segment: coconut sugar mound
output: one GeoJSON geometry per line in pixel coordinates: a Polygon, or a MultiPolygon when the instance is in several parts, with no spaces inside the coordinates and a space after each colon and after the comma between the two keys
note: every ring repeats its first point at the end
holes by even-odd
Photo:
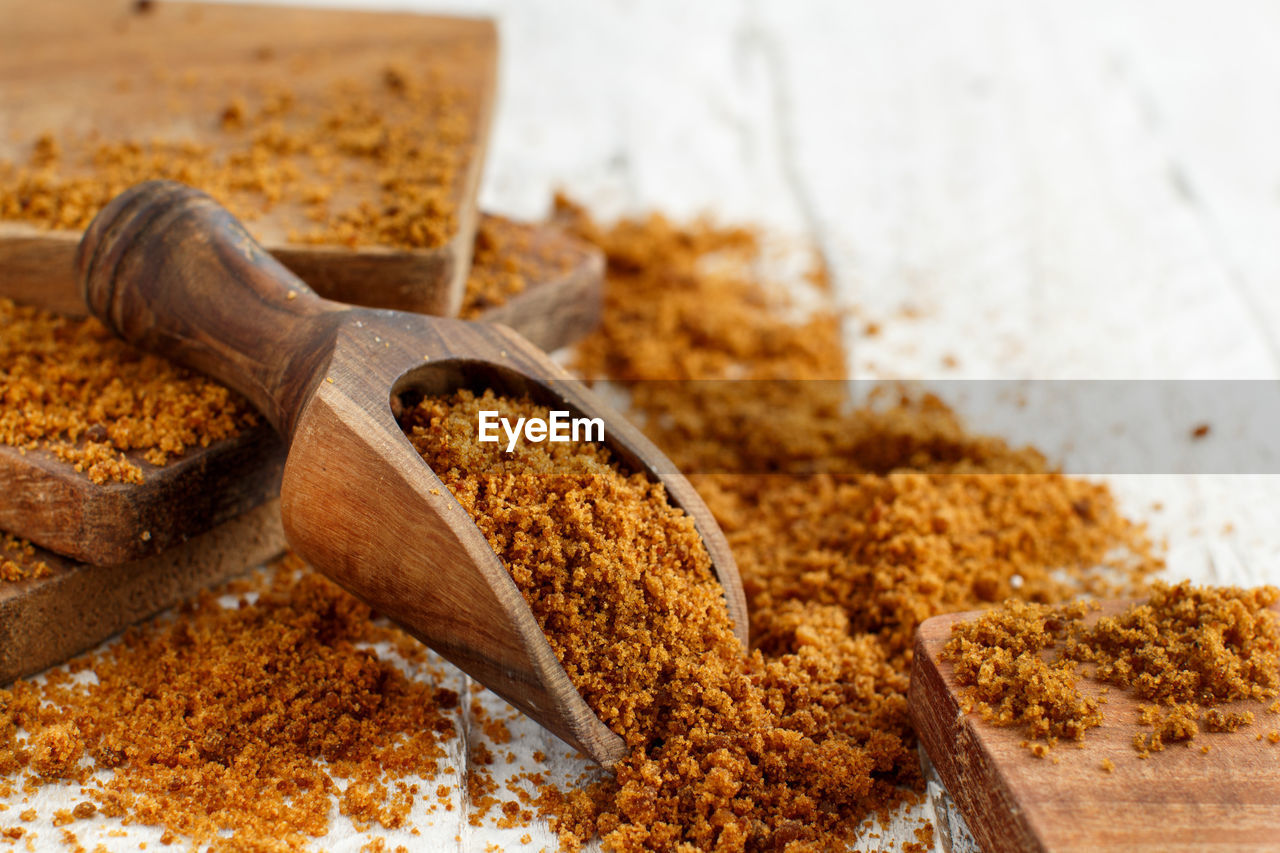
{"type": "Polygon", "coordinates": [[[1185,581],[1175,585],[1153,582],[1148,600],[1090,623],[1082,603],[1054,608],[1011,601],[973,621],[956,624],[943,656],[955,662],[955,681],[964,688],[965,701],[996,725],[1024,725],[1033,738],[1048,738],[1050,747],[1059,735],[1083,738],[1085,729],[1101,724],[1103,716],[1096,702],[1082,696],[1077,685],[1080,676],[1120,687],[1151,704],[1142,705],[1138,722],[1152,731],[1134,733],[1133,745],[1143,758],[1169,743],[1194,740],[1202,725],[1211,732],[1232,732],[1253,724],[1253,711],[1224,711],[1215,706],[1242,701],[1264,702],[1280,697],[1280,615],[1270,609],[1280,598],[1277,588],[1196,587],[1185,581]],[[1059,651],[1052,663],[1046,659],[1054,648],[1059,651]]]}
{"type": "Polygon", "coordinates": [[[149,464],[162,465],[193,447],[203,447],[232,436],[257,422],[257,415],[236,394],[197,373],[176,366],[163,359],[137,352],[114,337],[94,319],[75,320],[0,298],[0,443],[29,450],[43,448],[69,463],[95,483],[142,482],[142,470],[124,455],[136,451],[149,464]]]}
{"type": "MultiPolygon", "coordinates": [[[[1046,741],[1051,748],[1062,737],[1080,741],[1088,729],[1102,724],[1103,717],[1097,701],[1080,694],[1075,663],[1069,660],[1046,661],[1043,654],[1060,643],[1088,610],[1081,602],[1058,608],[1012,600],[974,621],[953,626],[953,636],[944,647],[943,657],[953,661],[955,682],[964,687],[963,707],[966,712],[979,711],[985,720],[1000,726],[1022,726],[1030,737],[1046,741]]],[[[1046,751],[1035,748],[1035,754],[1042,757],[1046,751]]]]}
{"type": "Polygon", "coordinates": [[[444,743],[457,735],[449,711],[458,705],[458,694],[412,679],[368,647],[377,642],[404,644],[402,633],[371,623],[369,610],[322,577],[300,569],[297,561],[284,563],[270,582],[237,581],[229,590],[240,595],[238,606],[226,607],[208,592],[171,619],[128,631],[119,643],[48,673],[42,682],[20,681],[0,693],[0,774],[29,772],[24,789],[50,779],[69,779],[80,784],[96,813],[156,827],[213,850],[296,849],[327,832],[334,804],[360,826],[402,826],[418,793],[416,778],[433,779],[446,756],[444,743]],[[89,681],[72,677],[87,669],[93,673],[89,681]]]}
{"type": "Polygon", "coordinates": [[[474,440],[479,410],[496,410],[507,418],[547,416],[547,410],[529,402],[461,391],[448,398],[427,398],[406,411],[401,422],[414,445],[474,519],[509,570],[578,691],[606,724],[625,739],[632,753],[616,770],[616,779],[572,792],[560,802],[558,827],[565,842],[579,844],[599,833],[610,849],[779,849],[792,843],[831,844],[851,838],[861,815],[898,800],[907,747],[879,723],[880,710],[869,707],[877,678],[894,678],[876,649],[842,636],[846,627],[835,613],[829,624],[805,625],[804,651],[768,662],[758,653],[744,658],[707,554],[688,516],[667,504],[662,486],[616,468],[605,450],[585,442],[526,444],[512,453],[474,440]],[[859,673],[857,682],[840,682],[840,662],[859,673]]]}

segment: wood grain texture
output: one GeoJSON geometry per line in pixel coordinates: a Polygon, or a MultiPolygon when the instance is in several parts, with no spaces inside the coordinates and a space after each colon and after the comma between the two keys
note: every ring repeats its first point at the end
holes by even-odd
{"type": "Polygon", "coordinates": [[[195,448],[159,467],[146,462],[137,451],[125,455],[141,472],[143,482],[95,484],[67,462],[42,449],[24,450],[0,444],[0,488],[5,496],[0,505],[0,527],[74,560],[111,566],[165,550],[257,506],[277,495],[285,454],[284,447],[270,427],[264,423],[204,448],[195,448]]]}
{"type": "Polygon", "coordinates": [[[642,434],[521,337],[506,327],[349,306],[321,299],[250,238],[239,223],[205,194],[173,182],[148,182],[111,201],[86,232],[77,259],[83,291],[94,315],[132,344],[201,370],[248,397],[291,442],[281,488],[285,533],[300,556],[567,741],[606,765],[626,754],[624,744],[593,715],[569,681],[510,576],[466,512],[419,457],[394,419],[393,407],[404,394],[443,394],[462,387],[528,395],[536,402],[605,421],[604,443],[622,465],[662,482],[672,503],[689,513],[711,557],[739,637],[747,645],[745,599],[728,545],[706,506],[684,477],[642,434]]]}
{"type": "Polygon", "coordinates": [[[40,550],[30,559],[44,561],[52,571],[47,577],[0,583],[0,685],[40,671],[89,648],[134,623],[174,605],[205,588],[273,558],[286,548],[277,501],[272,500],[196,537],[142,560],[112,566],[90,565],[40,550]]]}
{"type": "MultiPolygon", "coordinates": [[[[314,10],[280,7],[156,3],[145,15],[133,12],[134,4],[123,0],[12,0],[6,3],[0,37],[0,160],[25,161],[26,150],[38,133],[77,134],[108,140],[170,140],[211,146],[215,153],[229,142],[216,132],[220,112],[232,97],[287,88],[296,100],[323,103],[329,86],[347,79],[378,78],[391,59],[456,52],[454,81],[471,91],[475,109],[465,150],[447,193],[455,213],[454,227],[442,245],[427,249],[298,245],[288,235],[311,226],[301,205],[276,204],[263,211],[252,224],[253,234],[305,279],[336,300],[450,315],[460,306],[478,217],[476,201],[492,108],[497,49],[496,33],[490,21],[421,15],[314,10]]],[[[0,222],[0,282],[7,292],[34,296],[63,276],[70,278],[78,232],[42,230],[24,222],[0,222]]],[[[359,186],[345,185],[340,194],[351,204],[373,196],[379,187],[376,167],[363,165],[359,186]]],[[[76,310],[72,300],[53,306],[60,310],[76,310]]]]}
{"type": "MultiPolygon", "coordinates": [[[[1046,759],[1037,758],[1021,745],[1026,735],[1017,727],[996,727],[962,710],[951,663],[940,658],[954,622],[977,617],[978,612],[935,617],[922,623],[917,634],[909,697],[913,721],[923,746],[983,851],[1168,851],[1273,849],[1280,836],[1280,747],[1256,737],[1277,728],[1277,718],[1261,703],[1240,703],[1238,708],[1256,711],[1256,725],[1235,733],[1201,733],[1193,742],[1173,744],[1143,760],[1133,748],[1140,702],[1121,689],[1112,687],[1103,697],[1103,725],[1088,731],[1082,744],[1061,742],[1046,759]],[[1104,758],[1115,763],[1112,773],[1102,769],[1104,758]]],[[[1081,691],[1096,698],[1101,696],[1101,684],[1082,678],[1081,691]]],[[[1117,613],[1127,603],[1111,602],[1090,618],[1117,613]]]]}

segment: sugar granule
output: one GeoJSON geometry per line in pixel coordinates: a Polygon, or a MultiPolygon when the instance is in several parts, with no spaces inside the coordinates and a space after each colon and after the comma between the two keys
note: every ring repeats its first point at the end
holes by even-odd
{"type": "Polygon", "coordinates": [[[446,758],[444,743],[457,735],[449,712],[458,698],[424,680],[411,679],[368,647],[375,642],[400,643],[400,632],[371,623],[369,610],[325,579],[299,567],[296,561],[279,569],[269,585],[239,581],[240,605],[226,608],[207,592],[171,620],[128,631],[121,641],[85,659],[50,671],[44,684],[20,681],[0,693],[0,773],[30,772],[29,784],[56,777],[77,780],[89,799],[66,813],[65,822],[100,814],[150,825],[216,850],[296,848],[327,832],[333,803],[361,825],[401,826],[416,796],[406,778],[433,778],[446,758]],[[69,676],[89,665],[95,678],[85,683],[69,676]]]}

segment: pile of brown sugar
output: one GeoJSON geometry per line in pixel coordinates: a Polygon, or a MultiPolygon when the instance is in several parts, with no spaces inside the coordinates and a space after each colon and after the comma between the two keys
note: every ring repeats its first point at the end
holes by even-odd
{"type": "Polygon", "coordinates": [[[710,570],[710,560],[688,516],[667,504],[664,489],[639,474],[626,475],[612,464],[607,450],[582,442],[523,444],[510,454],[496,444],[477,444],[476,427],[480,410],[498,410],[503,417],[547,417],[547,410],[531,403],[463,390],[448,398],[426,398],[402,414],[401,423],[413,445],[479,525],[521,589],[570,677],[607,725],[628,740],[651,727],[653,717],[672,710],[647,690],[636,691],[635,684],[659,684],[671,678],[670,663],[651,648],[701,657],[734,642],[721,592],[710,570]]]}
{"type": "MultiPolygon", "coordinates": [[[[635,506],[618,503],[611,483],[622,475],[604,468],[594,447],[525,446],[510,457],[474,441],[478,410],[497,409],[509,417],[539,414],[529,403],[463,394],[448,400],[424,400],[403,422],[415,445],[473,516],[511,571],[580,691],[634,749],[614,781],[547,801],[565,841],[573,846],[599,833],[611,849],[670,849],[683,842],[703,848],[775,849],[793,840],[827,844],[851,837],[862,817],[904,801],[904,788],[919,785],[905,700],[910,635],[917,621],[937,612],[987,600],[1017,584],[1031,595],[1063,597],[1067,585],[1049,578],[1049,569],[1063,565],[1082,577],[1117,544],[1144,555],[1141,534],[1120,518],[1104,489],[1058,475],[920,474],[837,476],[718,475],[696,478],[740,557],[751,604],[756,653],[739,660],[722,605],[710,611],[682,580],[706,563],[637,564],[637,557],[655,553],[628,538],[662,529],[653,517],[637,523],[635,506]],[[673,599],[715,616],[687,638],[650,630],[648,624],[668,588],[673,599]],[[581,573],[565,553],[606,562],[581,573]],[[665,702],[648,719],[636,709],[654,701],[654,685],[665,702]],[[599,661],[634,660],[644,663],[600,673],[599,661]],[[721,636],[715,655],[705,649],[707,630],[721,636]],[[800,777],[774,772],[779,766],[808,768],[800,777]],[[799,801],[823,804],[803,815],[795,810],[799,801]],[[610,481],[609,502],[597,495],[601,480],[610,481]]],[[[970,462],[991,456],[993,442],[975,439],[970,462]]],[[[921,420],[944,414],[933,400],[921,420]]],[[[905,407],[893,417],[911,421],[905,407]]],[[[962,436],[952,416],[947,427],[962,436]]]]}
{"type": "MultiPolygon", "coordinates": [[[[477,92],[464,80],[468,45],[433,51],[433,57],[389,55],[379,71],[330,83],[325,91],[304,93],[276,85],[251,84],[228,98],[224,86],[217,87],[218,107],[183,106],[198,129],[195,139],[180,131],[174,138],[76,136],[41,133],[32,143],[25,163],[0,165],[0,219],[26,221],[44,228],[82,230],[108,201],[133,184],[150,179],[173,179],[209,192],[242,220],[252,221],[283,207],[288,231],[273,236],[293,242],[431,248],[445,244],[457,231],[457,206],[479,122],[477,92]]],[[[174,84],[183,104],[202,105],[209,99],[188,88],[196,82],[174,84]]],[[[168,82],[152,80],[160,100],[168,82]]]]}
{"type": "Polygon", "coordinates": [[[142,470],[124,455],[138,451],[149,464],[160,465],[194,447],[203,447],[234,435],[257,422],[257,416],[245,401],[219,384],[158,357],[142,354],[115,338],[96,320],[67,318],[0,298],[0,443],[26,449],[46,448],[99,484],[115,481],[141,483],[142,470]]]}
{"type": "MultiPolygon", "coordinates": [[[[1033,447],[1013,448],[999,438],[975,434],[939,399],[884,393],[855,406],[842,379],[848,373],[838,314],[820,311],[790,320],[786,293],[754,272],[761,249],[753,232],[701,223],[679,228],[658,214],[601,228],[580,208],[560,198],[557,219],[604,250],[609,261],[603,327],[578,348],[578,369],[586,376],[607,377],[626,388],[637,419],[698,488],[730,540],[748,591],[753,637],[767,636],[779,610],[812,603],[841,606],[851,623],[897,651],[909,651],[914,625],[933,614],[996,603],[1011,596],[1038,602],[1062,602],[1076,595],[1132,592],[1162,566],[1142,525],[1126,519],[1106,486],[1057,473],[1033,447]]],[[[810,277],[825,281],[820,258],[810,277]]]]}
{"type": "Polygon", "coordinates": [[[1097,700],[1080,694],[1076,664],[1066,659],[1047,660],[1045,653],[1057,646],[1074,626],[1079,626],[1089,609],[1083,602],[1058,607],[1012,600],[972,621],[955,625],[954,634],[944,648],[944,657],[953,661],[956,682],[964,687],[965,712],[979,711],[984,719],[1001,726],[1022,725],[1030,736],[1048,743],[1027,746],[1042,758],[1060,738],[1083,739],[1087,729],[1101,724],[1103,719],[1097,700]]]}
{"type": "Polygon", "coordinates": [[[1114,615],[1088,621],[1088,606],[1079,603],[1057,607],[1010,601],[974,620],[956,624],[943,656],[955,662],[955,677],[969,706],[997,725],[1025,725],[1030,736],[1048,743],[1028,745],[1040,756],[1062,736],[1082,740],[1088,728],[1102,724],[1104,714],[1097,701],[1080,693],[1078,678],[1086,677],[1125,689],[1151,705],[1143,706],[1139,722],[1153,730],[1134,735],[1134,746],[1142,758],[1172,742],[1193,740],[1203,725],[1211,731],[1235,731],[1254,722],[1253,711],[1224,711],[1216,706],[1246,700],[1263,702],[1280,697],[1280,615],[1270,609],[1280,598],[1280,589],[1265,587],[1252,589],[1196,587],[1187,582],[1170,585],[1157,582],[1151,586],[1149,598],[1114,615]],[[1059,651],[1051,662],[1047,653],[1059,651]]]}
{"type": "Polygon", "coordinates": [[[661,486],[620,470],[601,447],[581,442],[525,444],[512,453],[475,441],[480,410],[498,410],[504,418],[547,417],[547,410],[530,402],[462,391],[448,398],[427,398],[404,414],[402,424],[415,446],[474,519],[509,570],[576,687],[599,716],[632,750],[612,782],[570,794],[560,828],[567,840],[585,841],[598,832],[612,848],[779,849],[789,843],[849,837],[870,807],[896,798],[894,766],[905,759],[899,738],[876,731],[875,716],[864,711],[872,687],[865,677],[885,665],[872,650],[849,648],[847,655],[860,657],[863,685],[825,684],[825,702],[810,708],[815,673],[826,665],[814,655],[767,663],[759,653],[747,658],[734,635],[722,593],[691,519],[668,504],[661,486]]]}
{"type": "Polygon", "coordinates": [[[420,658],[420,648],[397,631],[371,623],[369,610],[320,576],[301,570],[296,560],[280,567],[269,585],[242,580],[228,591],[241,595],[238,606],[224,607],[208,592],[170,620],[128,631],[118,644],[49,672],[43,684],[21,681],[0,692],[0,774],[21,780],[21,792],[31,794],[47,781],[66,779],[78,782],[85,800],[65,820],[101,815],[166,828],[166,845],[180,836],[211,850],[295,849],[326,833],[334,805],[359,825],[403,826],[416,799],[435,798],[435,786],[420,790],[420,779],[432,779],[446,759],[445,743],[457,735],[452,714],[460,699],[452,690],[432,688],[431,679],[411,678],[368,646],[382,641],[407,651],[411,663],[420,658]],[[89,682],[74,676],[87,669],[93,673],[89,682]]]}
{"type": "MultiPolygon", "coordinates": [[[[657,215],[600,227],[578,206],[559,198],[557,219],[606,253],[608,267],[603,328],[578,349],[578,369],[588,377],[606,377],[625,386],[638,420],[697,487],[730,541],[747,591],[753,649],[785,688],[785,712],[820,731],[850,734],[875,760],[873,787],[854,810],[865,817],[884,812],[921,787],[906,702],[912,636],[917,623],[938,613],[990,605],[1010,596],[1041,602],[1061,602],[1081,593],[1134,592],[1161,565],[1142,526],[1124,518],[1107,486],[1054,473],[1038,452],[970,433],[938,399],[887,397],[880,405],[854,406],[838,382],[847,372],[839,315],[821,311],[795,319],[786,292],[755,272],[761,251],[758,234],[701,222],[681,227],[657,215]],[[747,395],[726,380],[753,380],[747,395]]],[[[649,800],[654,782],[620,777],[619,784],[572,796],[557,817],[563,837],[571,843],[616,826],[615,848],[637,850],[653,815],[632,805],[649,800]]],[[[810,276],[820,290],[826,280],[820,260],[810,276]]],[[[698,821],[695,809],[678,811],[676,821],[698,821]]],[[[831,839],[819,828],[808,837],[820,846],[831,839]]],[[[772,840],[781,845],[800,828],[789,827],[772,840]]]]}

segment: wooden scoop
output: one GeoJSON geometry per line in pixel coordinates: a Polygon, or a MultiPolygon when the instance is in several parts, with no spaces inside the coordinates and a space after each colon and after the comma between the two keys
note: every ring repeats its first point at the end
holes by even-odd
{"type": "Polygon", "coordinates": [[[351,306],[322,299],[258,245],[232,216],[203,193],[173,182],[148,182],[124,192],[97,215],[80,244],[76,263],[82,290],[91,312],[128,342],[205,372],[247,396],[291,444],[282,482],[282,516],[288,541],[304,559],[562,738],[606,766],[627,754],[622,740],[597,718],[574,688],[513,581],[470,517],[414,449],[392,415],[402,393],[443,394],[465,387],[528,396],[541,404],[605,420],[606,445],[622,465],[663,483],[671,502],[691,515],[712,560],[739,638],[746,644],[745,596],[727,543],[700,497],[654,445],[528,342],[506,327],[351,306]]]}

